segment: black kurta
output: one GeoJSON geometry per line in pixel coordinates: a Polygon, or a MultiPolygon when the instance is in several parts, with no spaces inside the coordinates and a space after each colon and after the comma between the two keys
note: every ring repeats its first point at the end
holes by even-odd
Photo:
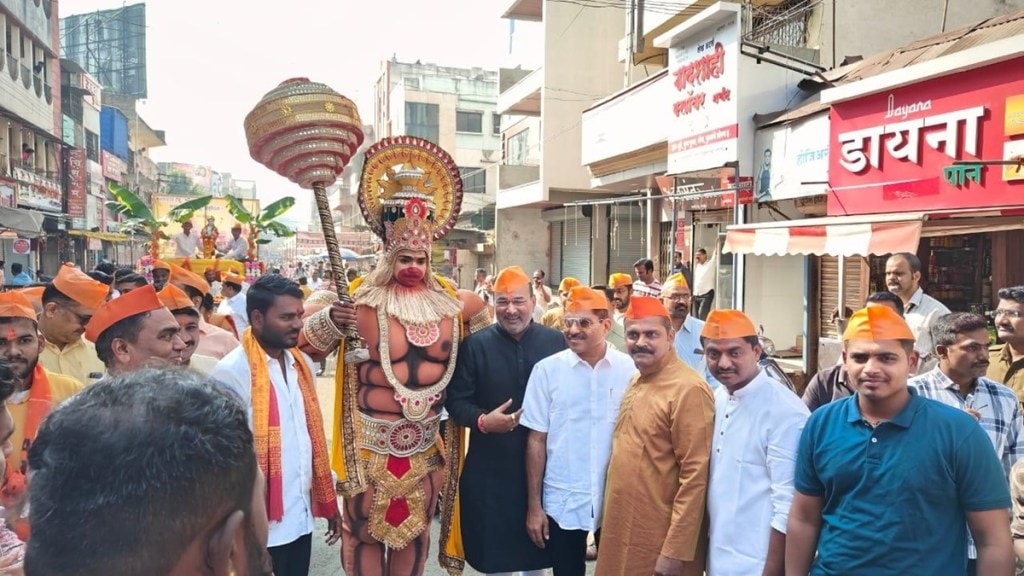
{"type": "Polygon", "coordinates": [[[477,417],[493,410],[510,398],[513,402],[507,413],[521,409],[528,380],[534,365],[541,360],[567,348],[563,333],[533,322],[518,343],[498,323],[488,327],[465,340],[461,346],[453,379],[447,388],[446,409],[454,421],[471,429],[468,451],[460,481],[461,527],[467,562],[475,569],[484,573],[508,572],[539,569],[551,567],[547,553],[533,544],[526,531],[527,492],[525,466],[525,455],[528,430],[521,426],[507,434],[481,434],[477,428],[477,417]]]}

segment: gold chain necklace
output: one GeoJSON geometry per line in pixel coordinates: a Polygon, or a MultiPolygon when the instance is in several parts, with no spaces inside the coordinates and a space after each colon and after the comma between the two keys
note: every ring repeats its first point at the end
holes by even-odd
{"type": "Polygon", "coordinates": [[[381,337],[379,347],[382,368],[387,381],[395,390],[394,398],[401,406],[404,417],[412,421],[420,421],[426,417],[434,403],[440,399],[443,391],[447,386],[454,372],[458,351],[460,323],[457,317],[452,318],[453,322],[453,346],[445,373],[437,383],[429,387],[413,390],[406,387],[398,381],[392,369],[389,346],[389,327],[387,314],[381,309],[377,310],[379,330],[381,337]]]}

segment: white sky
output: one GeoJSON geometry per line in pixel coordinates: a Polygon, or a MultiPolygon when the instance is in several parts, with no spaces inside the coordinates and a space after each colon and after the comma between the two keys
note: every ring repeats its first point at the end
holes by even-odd
{"type": "MultiPolygon", "coordinates": [[[[478,66],[491,69],[522,64],[526,67],[536,64],[539,25],[517,21],[515,56],[509,55],[509,21],[499,18],[512,0],[287,0],[280,2],[244,0],[149,0],[147,4],[147,50],[148,98],[140,108],[142,116],[153,128],[167,131],[168,146],[151,150],[154,160],[206,165],[240,179],[255,180],[264,204],[284,195],[294,195],[298,202],[286,219],[306,223],[312,196],[249,158],[243,127],[243,119],[264,94],[286,79],[301,76],[325,83],[357,102],[364,123],[372,123],[374,85],[382,60],[395,55],[402,61],[420,61],[455,66],[478,66]]],[[[115,0],[67,0],[60,3],[61,17],[138,3],[115,0]]]]}

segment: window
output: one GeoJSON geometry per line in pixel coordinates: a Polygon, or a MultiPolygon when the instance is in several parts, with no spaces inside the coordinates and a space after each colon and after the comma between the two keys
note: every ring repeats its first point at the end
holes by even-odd
{"type": "Polygon", "coordinates": [[[529,127],[507,139],[507,146],[506,165],[526,165],[529,154],[529,148],[528,144],[529,134],[529,127]]]}
{"type": "Polygon", "coordinates": [[[100,148],[98,135],[88,130],[85,130],[86,151],[87,159],[96,162],[100,162],[99,152],[100,148]]]}
{"type": "Polygon", "coordinates": [[[493,113],[492,115],[492,119],[493,135],[501,135],[501,114],[493,113]]]}
{"type": "Polygon", "coordinates": [[[405,102],[406,128],[406,134],[410,136],[419,137],[427,140],[435,144],[439,144],[439,106],[434,104],[411,102],[405,102]]]}
{"type": "Polygon", "coordinates": [[[404,82],[405,88],[415,90],[420,90],[420,79],[415,77],[405,77],[404,82]]]}
{"type": "Polygon", "coordinates": [[[463,182],[463,193],[477,193],[482,194],[486,193],[486,167],[459,167],[459,171],[463,182]]]}
{"type": "Polygon", "coordinates": [[[456,116],[456,132],[483,133],[482,121],[483,115],[481,112],[475,112],[457,111],[456,116]]]}

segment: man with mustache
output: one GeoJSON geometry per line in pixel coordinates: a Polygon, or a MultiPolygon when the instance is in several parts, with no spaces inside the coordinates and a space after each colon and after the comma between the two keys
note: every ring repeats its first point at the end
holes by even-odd
{"type": "Polygon", "coordinates": [[[707,541],[706,537],[705,506],[714,422],[714,401],[712,392],[703,377],[680,360],[672,348],[674,334],[669,313],[656,298],[636,296],[626,314],[625,336],[627,348],[638,370],[623,398],[613,436],[611,457],[607,477],[606,504],[595,576],[627,576],[653,574],[660,576],[699,576],[704,574],[707,541]]]}
{"type": "Polygon", "coordinates": [[[103,304],[99,307],[86,327],[85,337],[95,344],[97,355],[105,365],[107,377],[148,367],[161,366],[183,366],[185,361],[183,354],[187,347],[180,333],[180,326],[172,314],[159,299],[152,285],[147,285],[103,304]]]}
{"type": "Polygon", "coordinates": [[[106,379],[72,398],[46,419],[29,454],[32,473],[31,503],[33,532],[24,557],[26,576],[109,576],[113,574],[159,576],[272,576],[266,550],[267,528],[262,475],[258,468],[244,408],[229,394],[204,377],[188,371],[146,369],[106,379]]]}
{"type": "Polygon", "coordinates": [[[720,309],[710,312],[701,334],[709,371],[722,385],[715,390],[715,428],[708,495],[710,538],[707,572],[709,576],[783,575],[787,518],[793,495],[793,476],[799,437],[810,412],[800,398],[765,373],[758,364],[762,350],[754,323],[741,311],[720,309]]]}
{"type": "Polygon", "coordinates": [[[706,369],[701,340],[701,332],[704,327],[704,322],[690,314],[692,299],[690,288],[684,276],[680,273],[675,273],[667,278],[661,289],[660,298],[669,312],[673,328],[675,332],[674,347],[676,354],[689,366],[700,374],[704,374],[706,369]]]}
{"type": "MultiPolygon", "coordinates": [[[[7,404],[13,423],[13,431],[10,437],[12,450],[6,454],[6,473],[3,478],[2,500],[7,510],[17,510],[25,494],[28,469],[28,451],[35,439],[42,421],[58,406],[83,388],[82,383],[68,376],[49,372],[38,362],[43,343],[39,336],[35,311],[28,299],[19,292],[0,293],[0,355],[7,363],[17,380],[14,394],[8,399],[7,404]]],[[[27,517],[15,520],[15,530],[23,539],[27,538],[27,517]]]]}
{"type": "Polygon", "coordinates": [[[102,377],[104,365],[97,355],[94,345],[83,337],[86,327],[96,310],[106,301],[111,288],[93,279],[76,267],[66,264],[61,266],[53,282],[46,286],[42,295],[43,310],[39,317],[39,328],[44,340],[44,348],[40,355],[40,361],[47,370],[69,376],[87,385],[102,377]]]}
{"type": "Polygon", "coordinates": [[[633,288],[633,280],[630,275],[622,273],[612,273],[609,278],[608,287],[613,291],[613,296],[611,303],[614,309],[613,314],[613,320],[621,325],[624,325],[624,316],[630,305],[633,288]]]}
{"type": "Polygon", "coordinates": [[[1002,288],[998,292],[999,301],[994,316],[998,337],[1005,343],[991,351],[987,377],[1008,386],[1017,394],[1018,398],[1024,401],[1024,286],[1002,288]]]}
{"type": "Polygon", "coordinates": [[[787,529],[785,566],[787,576],[862,574],[882,576],[913,574],[967,575],[967,526],[977,547],[977,573],[987,576],[1012,576],[1014,558],[1010,539],[1008,479],[984,431],[968,413],[925,398],[907,386],[907,377],[915,371],[917,358],[912,331],[905,321],[889,307],[877,306],[861,309],[851,316],[844,334],[844,363],[856,394],[827,404],[811,415],[801,436],[794,483],[796,490],[790,510],[787,529]]]}
{"type": "Polygon", "coordinates": [[[202,337],[199,322],[201,317],[199,312],[193,305],[192,301],[185,292],[173,284],[166,284],[164,288],[157,294],[164,306],[170,311],[181,328],[180,335],[185,343],[186,347],[182,354],[182,366],[187,367],[204,375],[209,375],[217,364],[219,359],[196,353],[202,337]]]}
{"type": "MultiPolygon", "coordinates": [[[[989,365],[987,318],[971,313],[952,313],[939,318],[931,330],[939,363],[933,370],[911,379],[909,383],[922,397],[933,399],[968,413],[977,420],[990,439],[1008,480],[1012,466],[1024,456],[1024,429],[1019,400],[1011,389],[984,376],[989,365]]],[[[976,575],[976,552],[973,541],[969,539],[968,574],[976,575]]]]}
{"type": "Polygon", "coordinates": [[[612,349],[605,340],[612,324],[605,295],[584,285],[570,289],[564,299],[563,329],[570,348],[542,360],[535,365],[526,387],[521,424],[529,430],[526,452],[526,472],[528,499],[527,531],[534,544],[548,552],[555,576],[584,576],[586,569],[587,535],[601,528],[606,471],[611,449],[612,434],[622,397],[636,370],[631,357],[612,349]]]}
{"type": "Polygon", "coordinates": [[[467,562],[476,570],[488,574],[523,572],[525,576],[539,576],[551,563],[548,552],[534,544],[527,532],[528,491],[525,464],[528,430],[518,425],[529,376],[535,365],[543,359],[567,348],[563,333],[532,322],[532,312],[536,304],[530,278],[520,266],[514,266],[501,270],[494,282],[494,308],[497,322],[479,331],[463,342],[458,351],[458,361],[445,404],[452,422],[470,429],[469,446],[459,483],[461,532],[467,562]]]}
{"type": "Polygon", "coordinates": [[[931,329],[938,317],[949,314],[950,310],[944,304],[924,293],[920,285],[922,264],[916,255],[909,253],[898,253],[891,256],[886,263],[885,271],[887,288],[902,299],[904,306],[904,318],[916,337],[915,349],[918,353],[919,359],[916,374],[922,374],[932,369],[937,363],[934,346],[931,340],[931,329]]]}
{"type": "Polygon", "coordinates": [[[199,340],[195,353],[220,360],[240,344],[234,332],[207,323],[201,311],[203,302],[210,291],[210,285],[200,275],[176,265],[171,265],[171,272],[170,283],[183,290],[190,299],[192,307],[199,312],[198,325],[199,340]]]}
{"type": "Polygon", "coordinates": [[[247,410],[254,437],[257,461],[266,479],[266,515],[261,519],[269,521],[269,550],[276,576],[307,576],[309,569],[314,518],[324,518],[329,523],[325,541],[332,546],[340,537],[340,515],[329,462],[321,411],[316,394],[313,361],[297,348],[303,324],[303,295],[297,284],[280,275],[268,274],[257,279],[249,289],[246,302],[250,327],[243,332],[241,345],[222,359],[209,376],[239,397],[247,410]]]}

